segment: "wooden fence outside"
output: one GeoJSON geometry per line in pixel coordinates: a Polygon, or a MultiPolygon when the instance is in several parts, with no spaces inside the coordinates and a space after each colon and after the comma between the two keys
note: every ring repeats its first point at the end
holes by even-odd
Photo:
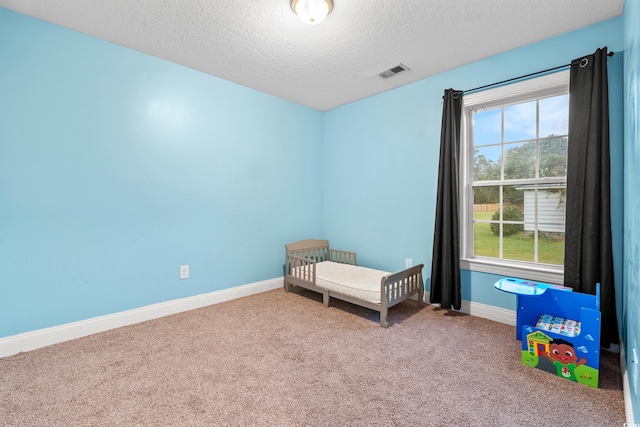
{"type": "MultiPolygon", "coordinates": [[[[501,205],[497,203],[495,204],[474,204],[474,212],[495,212],[499,210],[500,206],[501,205]]],[[[504,204],[505,207],[512,206],[516,207],[521,210],[524,211],[524,205],[510,204],[504,204]]]]}

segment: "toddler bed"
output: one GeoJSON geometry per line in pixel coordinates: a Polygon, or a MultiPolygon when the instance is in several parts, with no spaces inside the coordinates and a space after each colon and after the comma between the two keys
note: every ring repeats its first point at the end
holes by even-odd
{"type": "Polygon", "coordinates": [[[389,308],[417,294],[419,306],[423,304],[424,290],[422,275],[423,263],[395,273],[386,272],[356,265],[356,253],[331,249],[327,240],[308,239],[285,245],[286,253],[284,288],[286,293],[294,285],[323,294],[323,305],[328,308],[331,297],[380,312],[380,325],[387,328],[387,316],[389,308]]]}

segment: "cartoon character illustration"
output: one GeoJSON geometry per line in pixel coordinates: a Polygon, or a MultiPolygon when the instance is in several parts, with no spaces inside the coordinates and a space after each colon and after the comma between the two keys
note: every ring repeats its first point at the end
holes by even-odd
{"type": "Polygon", "coordinates": [[[549,349],[546,356],[557,369],[557,375],[577,382],[576,376],[574,372],[576,367],[584,364],[588,361],[584,358],[579,359],[572,344],[563,339],[555,339],[549,342],[549,349]]]}

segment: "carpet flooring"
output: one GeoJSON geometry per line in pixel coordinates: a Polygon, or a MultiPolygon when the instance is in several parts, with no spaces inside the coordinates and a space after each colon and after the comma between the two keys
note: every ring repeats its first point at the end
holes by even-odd
{"type": "Polygon", "coordinates": [[[0,426],[462,426],[622,426],[625,420],[619,355],[602,352],[599,389],[593,389],[522,365],[514,327],[428,305],[420,308],[415,301],[407,301],[389,310],[389,329],[378,327],[378,313],[333,299],[330,308],[323,308],[320,295],[302,289],[287,293],[276,290],[117,329],[0,359],[0,426]]]}

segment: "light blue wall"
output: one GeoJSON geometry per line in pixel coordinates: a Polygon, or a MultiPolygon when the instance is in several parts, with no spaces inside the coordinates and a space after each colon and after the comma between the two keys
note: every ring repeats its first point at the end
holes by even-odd
{"type": "MultiPolygon", "coordinates": [[[[605,46],[619,53],[609,60],[611,125],[613,223],[617,285],[621,293],[622,261],[622,186],[623,115],[622,74],[623,22],[621,17],[483,60],[335,109],[325,113],[324,173],[324,220],[325,236],[334,247],[354,250],[358,253],[359,263],[391,271],[403,268],[405,257],[425,264],[425,277],[429,277],[431,264],[443,90],[449,88],[465,90],[569,63],[572,59],[594,52],[597,48],[605,46]]],[[[476,302],[515,310],[515,298],[494,289],[493,284],[499,276],[482,273],[462,271],[462,298],[476,302]]]]}
{"type": "Polygon", "coordinates": [[[633,358],[633,348],[640,357],[640,317],[639,313],[640,303],[640,203],[640,145],[640,1],[625,1],[625,59],[624,64],[625,108],[624,167],[625,171],[624,242],[624,298],[622,335],[624,340],[629,379],[631,386],[631,397],[635,422],[640,423],[640,390],[634,390],[633,384],[640,381],[633,369],[640,361],[633,358]]]}
{"type": "Polygon", "coordinates": [[[284,243],[322,234],[322,192],[306,190],[321,187],[323,126],[322,113],[152,57],[0,8],[0,337],[282,276],[284,243]],[[178,280],[179,265],[190,264],[191,279],[178,280]],[[304,176],[305,188],[296,186],[304,176]]]}

